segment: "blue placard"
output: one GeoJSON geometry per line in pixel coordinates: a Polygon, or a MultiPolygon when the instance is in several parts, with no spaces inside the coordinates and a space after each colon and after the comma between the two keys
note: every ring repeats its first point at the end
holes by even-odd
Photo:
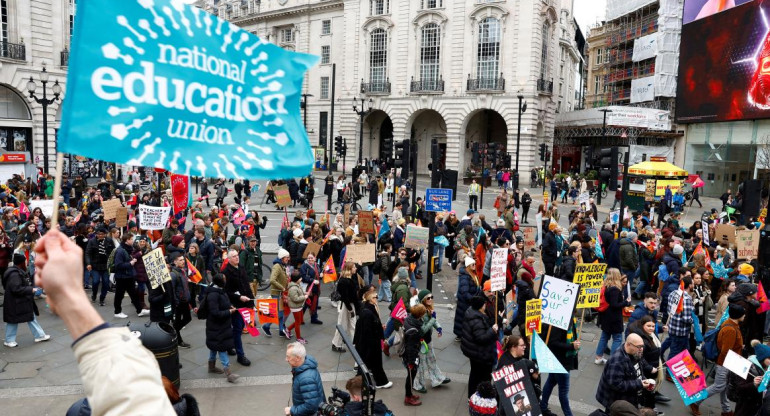
{"type": "Polygon", "coordinates": [[[155,167],[190,176],[266,179],[305,176],[311,171],[314,159],[300,116],[299,104],[304,72],[319,58],[285,50],[253,35],[246,30],[178,0],[90,0],[79,2],[76,20],[58,151],[132,165],[155,167]]]}
{"type": "Polygon", "coordinates": [[[426,191],[426,211],[435,212],[440,212],[451,211],[452,197],[452,189],[432,188],[428,188],[426,191]]]}

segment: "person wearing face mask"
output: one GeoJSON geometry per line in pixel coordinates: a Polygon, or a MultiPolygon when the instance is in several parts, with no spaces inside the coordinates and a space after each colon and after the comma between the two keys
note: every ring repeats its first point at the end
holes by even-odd
{"type": "Polygon", "coordinates": [[[655,384],[650,381],[648,376],[656,376],[658,368],[652,366],[643,359],[644,342],[642,337],[635,333],[631,333],[626,339],[625,345],[614,352],[607,363],[601,376],[595,397],[597,401],[605,407],[608,414],[613,403],[623,399],[638,408],[641,389],[653,390],[655,384]]]}

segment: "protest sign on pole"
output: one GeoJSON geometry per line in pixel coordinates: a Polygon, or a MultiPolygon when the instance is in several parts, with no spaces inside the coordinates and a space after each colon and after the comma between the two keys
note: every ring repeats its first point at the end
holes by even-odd
{"type": "Polygon", "coordinates": [[[358,218],[359,234],[374,234],[375,232],[373,211],[358,211],[358,218]]]}
{"type": "Polygon", "coordinates": [[[665,362],[670,374],[685,405],[688,405],[704,399],[708,397],[706,390],[706,376],[686,349],[679,354],[665,362]]]}
{"type": "Polygon", "coordinates": [[[571,282],[567,282],[557,278],[545,275],[539,298],[543,301],[542,314],[542,322],[568,331],[570,322],[579,290],[579,286],[571,282]]]}
{"type": "Polygon", "coordinates": [[[293,203],[290,195],[289,190],[287,185],[275,185],[273,189],[276,199],[276,203],[279,208],[284,208],[289,206],[293,203]]]}
{"type": "Polygon", "coordinates": [[[517,362],[504,366],[492,373],[492,379],[499,396],[498,406],[504,407],[506,415],[515,415],[538,416],[542,414],[539,405],[539,400],[534,389],[528,369],[522,360],[517,362]]]}
{"type": "Polygon", "coordinates": [[[530,251],[536,247],[536,227],[522,227],[523,232],[524,236],[524,245],[525,251],[530,251]]]}
{"type": "Polygon", "coordinates": [[[505,290],[506,282],[507,256],[508,248],[497,248],[492,250],[492,256],[490,268],[491,291],[498,291],[505,290]]]}
{"type": "Polygon", "coordinates": [[[654,179],[646,179],[645,184],[645,202],[652,202],[655,200],[656,192],[656,180],[654,179]]]}
{"type": "Polygon", "coordinates": [[[61,128],[58,135],[58,151],[124,164],[160,168],[189,176],[243,178],[281,178],[305,176],[312,170],[314,155],[300,117],[300,101],[304,73],[318,61],[318,57],[289,51],[255,36],[247,30],[180,0],[151,0],[135,1],[90,0],[78,3],[67,78],[67,98],[63,104],[61,128]]]}
{"type": "Polygon", "coordinates": [[[358,264],[362,264],[367,263],[374,262],[376,253],[375,252],[375,244],[370,243],[366,244],[350,244],[346,246],[346,262],[350,262],[358,264]]]}
{"type": "Polygon", "coordinates": [[[112,199],[102,201],[103,216],[105,221],[116,218],[118,208],[122,207],[122,204],[120,200],[116,198],[112,199]]]}
{"type": "Polygon", "coordinates": [[[576,265],[574,276],[574,283],[580,285],[580,290],[577,302],[577,308],[595,308],[599,306],[601,288],[606,270],[608,264],[598,263],[582,263],[576,265]]]}
{"type": "Polygon", "coordinates": [[[538,333],[541,331],[542,305],[542,299],[531,299],[526,302],[525,329],[527,337],[529,336],[534,332],[538,333]]]}
{"type": "Polygon", "coordinates": [[[540,372],[552,374],[567,374],[567,371],[543,341],[539,333],[535,333],[533,336],[533,343],[532,343],[534,352],[532,358],[537,360],[540,372]]]}
{"type": "Polygon", "coordinates": [[[150,282],[152,290],[165,283],[171,281],[171,277],[162,251],[159,247],[142,256],[148,279],[150,282]]]}
{"type": "Polygon", "coordinates": [[[427,227],[420,227],[415,225],[407,225],[405,240],[404,246],[408,248],[422,249],[427,248],[428,244],[429,230],[427,227]]]}
{"type": "Polygon", "coordinates": [[[759,230],[739,230],[735,232],[736,252],[736,257],[739,259],[755,259],[758,257],[760,234],[759,230]]]}
{"type": "Polygon", "coordinates": [[[161,230],[165,228],[170,215],[171,207],[156,207],[144,205],[139,205],[139,215],[140,221],[139,228],[143,230],[161,230]]]}
{"type": "Polygon", "coordinates": [[[735,236],[735,226],[731,224],[718,224],[715,229],[715,241],[717,244],[726,243],[733,245],[736,241],[735,236]]]}
{"type": "Polygon", "coordinates": [[[170,179],[172,194],[172,205],[174,214],[184,211],[188,206],[190,198],[189,177],[184,175],[171,174],[170,179]]]}
{"type": "Polygon", "coordinates": [[[256,305],[256,309],[258,316],[260,324],[264,325],[268,323],[275,324],[279,324],[278,307],[278,299],[258,299],[255,301],[256,305]]]}
{"type": "Polygon", "coordinates": [[[312,253],[314,256],[318,256],[318,254],[322,248],[321,245],[314,242],[309,242],[305,249],[303,253],[303,259],[307,259],[308,255],[312,253]]]}
{"type": "Polygon", "coordinates": [[[128,219],[128,215],[127,208],[125,207],[119,207],[116,212],[116,218],[115,216],[116,223],[115,225],[120,228],[128,226],[127,225],[128,219]]]}

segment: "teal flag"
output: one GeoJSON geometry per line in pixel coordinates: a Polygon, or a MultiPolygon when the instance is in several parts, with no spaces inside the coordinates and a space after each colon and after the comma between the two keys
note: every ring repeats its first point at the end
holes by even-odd
{"type": "Polygon", "coordinates": [[[534,346],[533,359],[537,359],[538,366],[541,373],[558,374],[564,374],[568,373],[567,371],[545,344],[538,333],[533,332],[532,336],[534,341],[534,346]]]}
{"type": "Polygon", "coordinates": [[[382,223],[381,227],[378,234],[378,238],[380,238],[391,230],[389,224],[387,220],[383,220],[382,223]]]}
{"type": "Polygon", "coordinates": [[[88,0],[80,2],[76,18],[58,151],[125,164],[158,168],[189,176],[241,178],[245,179],[295,177],[307,175],[311,171],[314,157],[301,121],[299,107],[304,72],[317,62],[318,57],[287,51],[261,39],[241,28],[179,0],[88,0]]]}

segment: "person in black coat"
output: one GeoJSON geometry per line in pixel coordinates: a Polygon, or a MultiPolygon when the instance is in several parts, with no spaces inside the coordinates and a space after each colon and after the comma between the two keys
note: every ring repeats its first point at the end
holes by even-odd
{"type": "Polygon", "coordinates": [[[175,308],[172,283],[170,280],[154,288],[150,288],[148,298],[150,310],[150,322],[160,322],[171,323],[173,316],[173,312],[175,308]]]}
{"type": "Polygon", "coordinates": [[[471,298],[482,293],[478,278],[475,275],[475,261],[471,256],[467,256],[464,261],[465,265],[459,267],[459,280],[457,294],[457,306],[455,310],[454,325],[453,331],[456,337],[454,341],[460,341],[463,334],[463,324],[466,311],[470,305],[471,298]]]}
{"type": "Polygon", "coordinates": [[[461,341],[461,349],[463,353],[470,361],[470,371],[468,383],[468,394],[469,398],[475,393],[479,384],[484,381],[490,381],[493,367],[497,359],[496,348],[498,325],[492,325],[490,320],[485,313],[486,299],[480,295],[471,299],[470,306],[465,313],[463,324],[463,335],[461,341]]]}
{"type": "Polygon", "coordinates": [[[544,264],[545,272],[548,275],[553,276],[555,266],[559,256],[556,237],[554,230],[559,226],[555,221],[548,224],[548,231],[543,234],[542,245],[542,259],[544,264]]]}
{"type": "Polygon", "coordinates": [[[393,385],[389,382],[383,368],[382,353],[382,349],[381,344],[384,338],[384,331],[380,318],[377,304],[378,300],[377,292],[373,290],[368,290],[363,297],[363,305],[355,327],[353,342],[360,357],[372,373],[377,388],[387,388],[393,385]]]}
{"type": "MultiPolygon", "coordinates": [[[[570,376],[569,371],[578,369],[578,351],[580,348],[580,341],[574,341],[577,330],[574,317],[570,325],[570,329],[573,336],[568,340],[568,332],[558,327],[543,324],[541,330],[540,334],[550,334],[550,338],[548,338],[547,346],[561,364],[567,370],[567,374],[549,374],[543,387],[540,405],[543,414],[554,414],[548,410],[548,402],[554,388],[558,385],[559,389],[558,395],[561,408],[564,414],[572,414],[570,407],[569,394],[569,386],[570,376]]],[[[538,335],[533,333],[533,337],[538,335]]]]}
{"type": "Polygon", "coordinates": [[[559,278],[566,281],[570,282],[574,282],[574,274],[576,267],[577,261],[577,257],[580,256],[580,251],[574,246],[570,245],[567,249],[567,256],[564,257],[561,264],[559,278]]]}
{"type": "Polygon", "coordinates": [[[419,364],[419,353],[422,335],[421,331],[423,322],[422,318],[428,310],[420,303],[419,303],[410,309],[410,313],[405,320],[404,325],[404,335],[403,339],[404,347],[404,352],[402,356],[402,362],[407,370],[407,376],[405,382],[405,395],[404,404],[407,406],[418,406],[422,404],[418,395],[413,395],[412,388],[417,372],[419,364]]]}
{"type": "Polygon", "coordinates": [[[623,289],[626,285],[628,281],[625,275],[621,276],[620,270],[613,268],[607,270],[607,274],[603,286],[604,298],[609,305],[607,309],[599,313],[598,320],[598,324],[602,331],[597,347],[595,363],[598,365],[606,363],[606,359],[603,357],[605,349],[611,337],[612,339],[611,353],[613,353],[620,347],[623,336],[623,317],[622,312],[625,307],[630,305],[630,301],[626,296],[623,289]]]}
{"type": "MultiPolygon", "coordinates": [[[[239,266],[240,259],[239,254],[236,250],[229,250],[227,255],[228,263],[224,271],[226,281],[224,289],[232,305],[236,308],[254,308],[254,296],[251,290],[250,283],[251,279],[246,274],[244,267],[239,266]]],[[[241,365],[249,366],[251,362],[245,355],[241,339],[241,335],[245,324],[241,316],[237,314],[233,314],[231,318],[234,347],[236,353],[238,357],[237,360],[241,365]]]]}
{"type": "Polygon", "coordinates": [[[212,280],[212,284],[207,289],[205,297],[201,307],[206,309],[206,346],[210,351],[208,363],[208,372],[218,374],[226,373],[229,382],[234,382],[239,376],[230,372],[228,352],[234,345],[231,316],[239,314],[237,310],[231,303],[224,291],[225,279],[222,274],[216,274],[212,280]],[[216,368],[216,360],[217,354],[222,362],[223,369],[216,368]]]}
{"type": "Polygon", "coordinates": [[[27,323],[34,337],[36,342],[45,341],[51,338],[43,330],[35,317],[40,313],[34,301],[34,288],[32,280],[26,270],[26,257],[22,254],[15,253],[13,257],[13,265],[7,269],[2,278],[2,283],[5,290],[5,297],[3,307],[3,319],[6,324],[4,345],[10,348],[17,347],[16,336],[19,323],[27,323]]]}
{"type": "MultiPolygon", "coordinates": [[[[629,333],[634,333],[640,336],[644,343],[644,348],[642,352],[642,357],[650,366],[658,368],[662,365],[660,344],[655,342],[657,341],[652,338],[657,336],[655,332],[656,321],[649,315],[645,315],[640,319],[627,326],[629,333]],[[648,333],[648,328],[652,331],[648,333]]],[[[640,406],[654,408],[658,393],[644,389],[640,398],[640,406]]],[[[656,378],[651,374],[645,374],[645,377],[656,378]]]]}

